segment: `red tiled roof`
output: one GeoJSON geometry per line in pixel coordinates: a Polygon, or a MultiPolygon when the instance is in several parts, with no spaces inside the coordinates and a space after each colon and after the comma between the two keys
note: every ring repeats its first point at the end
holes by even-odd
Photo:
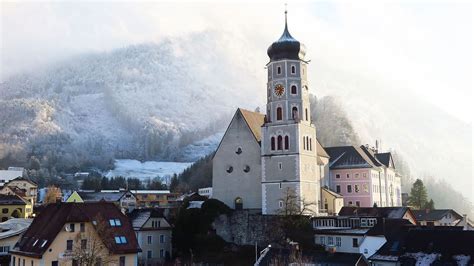
{"type": "Polygon", "coordinates": [[[97,219],[103,219],[107,236],[101,236],[104,243],[112,254],[123,254],[140,252],[140,249],[135,234],[127,216],[126,216],[112,203],[102,201],[93,203],[64,203],[50,204],[36,217],[31,225],[18,242],[18,247],[11,251],[13,253],[36,257],[41,257],[56,237],[59,232],[64,229],[65,224],[69,223],[88,222],[97,221],[97,219]],[[116,244],[113,236],[125,236],[127,240],[127,244],[116,244]],[[109,219],[120,219],[121,226],[112,227],[108,222],[109,219]]]}

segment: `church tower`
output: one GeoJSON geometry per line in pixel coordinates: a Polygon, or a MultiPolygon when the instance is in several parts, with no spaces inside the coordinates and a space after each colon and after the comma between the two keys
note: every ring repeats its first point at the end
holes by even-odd
{"type": "Polygon", "coordinates": [[[315,127],[311,122],[311,117],[307,76],[307,69],[308,61],[305,61],[305,46],[291,36],[288,30],[287,21],[287,11],[285,11],[285,28],[281,37],[269,47],[267,53],[271,61],[267,65],[268,74],[266,116],[266,120],[262,127],[261,151],[262,169],[262,214],[278,214],[287,211],[289,203],[302,211],[304,205],[309,214],[317,214],[320,189],[320,180],[317,159],[317,144],[315,127]],[[288,195],[297,197],[289,200],[288,195]],[[310,205],[302,204],[303,200],[310,205]]]}

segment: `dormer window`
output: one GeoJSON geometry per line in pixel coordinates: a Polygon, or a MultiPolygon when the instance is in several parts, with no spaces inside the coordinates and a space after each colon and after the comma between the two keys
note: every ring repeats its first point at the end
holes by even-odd
{"type": "Polygon", "coordinates": [[[115,236],[115,243],[118,244],[127,244],[127,240],[125,236],[115,236]]]}
{"type": "Polygon", "coordinates": [[[121,221],[118,219],[111,219],[110,218],[109,223],[112,227],[117,227],[121,226],[121,221]]]}

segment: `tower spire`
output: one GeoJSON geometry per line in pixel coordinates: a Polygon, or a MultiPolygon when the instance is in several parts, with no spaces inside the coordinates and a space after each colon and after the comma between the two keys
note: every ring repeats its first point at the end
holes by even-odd
{"type": "Polygon", "coordinates": [[[287,22],[287,12],[288,14],[287,7],[287,3],[285,3],[285,13],[284,11],[285,17],[285,31],[288,31],[287,22]]]}

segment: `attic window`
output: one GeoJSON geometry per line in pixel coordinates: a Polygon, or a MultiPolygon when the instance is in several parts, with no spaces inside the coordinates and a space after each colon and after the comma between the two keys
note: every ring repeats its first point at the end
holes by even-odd
{"type": "Polygon", "coordinates": [[[42,248],[46,245],[47,241],[48,240],[43,240],[43,244],[42,242],[41,247],[42,248]]]}
{"type": "Polygon", "coordinates": [[[32,246],[35,246],[39,240],[38,238],[37,241],[36,239],[32,246]]]}
{"type": "Polygon", "coordinates": [[[121,226],[121,221],[118,219],[110,219],[109,222],[112,227],[117,227],[121,226]]]}
{"type": "Polygon", "coordinates": [[[126,237],[124,236],[115,236],[115,243],[118,244],[126,244],[127,242],[126,237]]]}

